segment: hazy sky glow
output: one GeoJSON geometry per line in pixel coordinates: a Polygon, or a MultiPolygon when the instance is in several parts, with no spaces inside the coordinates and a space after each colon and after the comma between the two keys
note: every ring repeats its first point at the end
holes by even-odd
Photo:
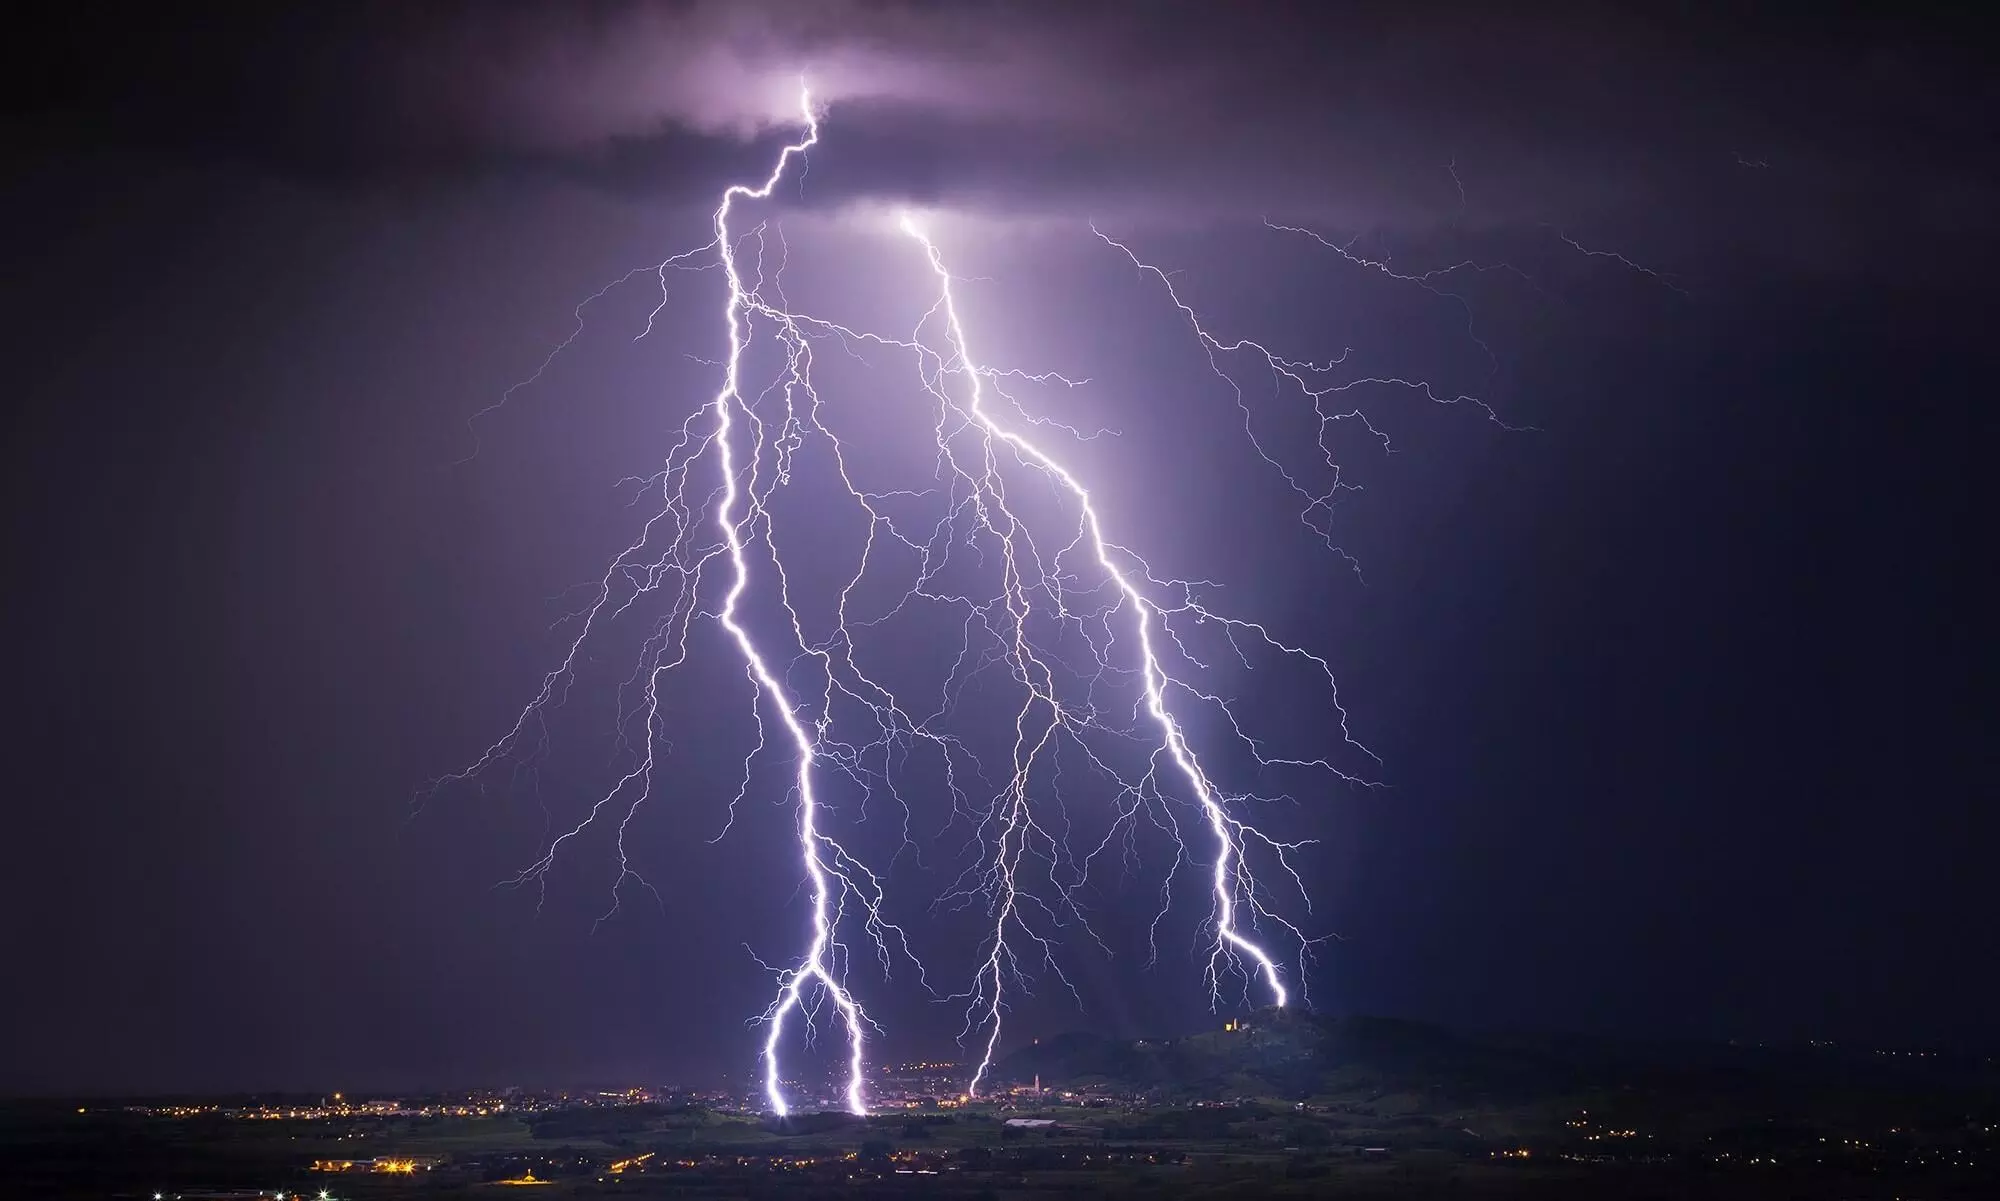
{"type": "MultiPolygon", "coordinates": [[[[642,270],[703,242],[717,189],[768,170],[803,70],[826,105],[809,171],[759,209],[798,309],[902,336],[935,297],[922,257],[892,220],[908,204],[951,265],[980,358],[1092,381],[1021,392],[1028,412],[1108,435],[1062,444],[1112,525],[1164,575],[1217,579],[1219,599],[1326,653],[1387,789],[1304,788],[1262,812],[1310,851],[1314,933],[1332,933],[1312,988],[1322,1007],[1478,1024],[1679,1036],[1993,1041],[1996,1005],[1965,964],[1991,917],[1975,689],[1988,648],[1972,485],[1989,216],[1991,83],[1950,30],[1825,18],[1808,27],[1301,4],[850,3],[356,6],[205,21],[156,12],[116,39],[60,28],[9,76],[23,166],[1,192],[20,393],[7,473],[17,642],[15,844],[0,930],[35,986],[10,991],[0,1089],[340,1087],[748,1074],[771,978],[755,962],[799,951],[784,765],[771,764],[719,843],[741,775],[747,685],[712,622],[664,705],[674,771],[630,833],[634,862],[659,889],[592,933],[616,867],[608,838],[584,839],[537,891],[495,891],[602,793],[610,707],[644,631],[622,630],[592,660],[541,773],[442,794],[409,822],[410,793],[501,734],[567,643],[553,624],[646,518],[633,493],[717,385],[719,276],[642,270]],[[1354,396],[1397,453],[1348,425],[1337,436],[1353,484],[1330,527],[1366,580],[1297,521],[1298,500],[1244,440],[1245,415],[1157,284],[1089,232],[1090,218],[1162,268],[1219,333],[1479,397],[1519,431],[1384,387],[1354,396]],[[1409,282],[1264,223],[1307,225],[1409,282]]],[[[1089,898],[1110,955],[1073,943],[1080,1005],[1051,980],[1009,1017],[1010,1038],[1081,1028],[1153,1034],[1208,1022],[1193,906],[1144,965],[1159,880],[1139,870],[1089,898]]],[[[826,349],[829,414],[875,481],[928,469],[926,397],[905,360],[826,349]]],[[[1221,653],[1216,677],[1250,725],[1291,747],[1339,746],[1305,681],[1221,653]]],[[[948,1053],[965,1013],[855,966],[891,1055],[948,1053]]],[[[1232,367],[1258,437],[1295,454],[1317,433],[1263,372],[1232,367]]],[[[895,866],[910,899],[948,885],[960,839],[921,804],[928,860],[895,866]]],[[[898,914],[961,977],[977,925],[916,905],[898,914]]],[[[786,518],[828,530],[798,551],[837,567],[840,530],[807,468],[786,518]]],[[[888,670],[922,675],[932,640],[883,633],[888,670]]],[[[857,827],[886,863],[900,832],[857,827]]]]}

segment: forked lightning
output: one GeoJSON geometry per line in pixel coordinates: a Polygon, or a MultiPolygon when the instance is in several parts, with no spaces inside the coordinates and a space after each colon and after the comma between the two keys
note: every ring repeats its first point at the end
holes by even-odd
{"type": "MultiPolygon", "coordinates": [[[[930,996],[965,1005],[961,1042],[978,1057],[965,1085],[974,1097],[989,1085],[1011,999],[1043,973],[1065,983],[1057,943],[1072,932],[1092,938],[1083,889],[1100,863],[1129,867],[1142,833],[1179,849],[1162,882],[1153,951],[1183,868],[1197,871],[1205,900],[1203,974],[1217,1005],[1242,991],[1282,1007],[1303,989],[1312,939],[1279,912],[1273,881],[1306,907],[1294,843],[1263,833],[1247,814],[1258,797],[1221,786],[1194,730],[1220,730],[1240,744],[1240,763],[1351,776],[1325,755],[1279,755],[1246,730],[1206,676],[1202,647],[1290,662],[1324,683],[1328,722],[1358,755],[1326,659],[1208,606],[1203,583],[1159,577],[1108,525],[1090,485],[1059,451],[1070,428],[1027,413],[1017,389],[1077,387],[1064,375],[997,367],[978,358],[944,250],[912,213],[894,217],[927,288],[912,297],[908,334],[870,332],[794,308],[768,266],[770,232],[743,212],[798,176],[821,131],[809,94],[800,89],[801,136],[783,148],[762,184],[727,187],[712,215],[713,240],[657,265],[663,295],[671,271],[718,271],[724,283],[719,390],[681,426],[657,475],[661,505],[597,582],[564,657],[502,738],[452,781],[545,753],[547,710],[565,700],[587,648],[618,620],[646,621],[640,659],[619,694],[619,736],[629,767],[516,881],[540,884],[564,846],[596,822],[618,820],[613,914],[628,882],[651,889],[628,861],[624,832],[654,789],[662,743],[660,690],[710,618],[741,660],[754,739],[730,813],[756,786],[760,763],[786,764],[807,913],[803,952],[776,972],[776,995],[763,1014],[762,1070],[769,1109],[782,1116],[793,1104],[781,1067],[789,1036],[825,1023],[845,1040],[844,1107],[865,1113],[864,1071],[874,1024],[850,983],[852,945],[872,951],[886,977],[904,961],[930,996]],[[906,847],[916,812],[970,834],[957,881],[930,908],[978,912],[984,933],[962,990],[934,990],[886,893],[886,878],[840,840],[856,819],[838,789],[901,807],[906,847]],[[914,368],[927,411],[868,396],[870,422],[906,420],[936,445],[931,471],[880,486],[850,453],[842,403],[815,384],[815,355],[901,358],[914,368]],[[794,587],[805,531],[776,502],[815,454],[864,529],[817,607],[794,587]],[[916,611],[950,615],[961,634],[934,657],[944,666],[920,699],[896,679],[893,622],[916,611]],[[967,731],[964,697],[977,680],[988,708],[994,676],[1005,684],[1005,728],[967,731]],[[1072,810],[1098,805],[1105,833],[1091,845],[1071,847],[1072,810]],[[929,810],[902,787],[921,758],[937,803],[929,810]]],[[[1326,430],[1361,414],[1330,407],[1331,398],[1362,383],[1402,387],[1443,403],[1467,400],[1407,379],[1341,376],[1341,363],[1285,358],[1257,341],[1213,335],[1163,271],[1101,232],[1096,236],[1164,290],[1161,316],[1183,320],[1251,423],[1251,407],[1223,361],[1237,355],[1309,406],[1321,432],[1311,480],[1259,444],[1256,449],[1304,499],[1302,519],[1320,535],[1341,482],[1326,430]]],[[[903,267],[891,258],[877,273],[892,280],[903,267]]]]}

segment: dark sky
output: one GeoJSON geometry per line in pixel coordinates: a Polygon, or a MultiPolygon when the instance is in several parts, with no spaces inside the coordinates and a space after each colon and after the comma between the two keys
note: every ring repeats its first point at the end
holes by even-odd
{"type": "MultiPolygon", "coordinates": [[[[659,293],[634,284],[595,301],[571,350],[468,436],[466,419],[533,372],[603,285],[706,237],[704,201],[767,160],[802,69],[829,105],[806,189],[782,205],[806,290],[870,316],[905,302],[876,226],[893,202],[933,209],[994,358],[1091,376],[1079,411],[1124,436],[1078,451],[1163,571],[1223,578],[1230,598],[1327,653],[1383,789],[1310,788],[1280,821],[1312,838],[1313,930],[1336,933],[1312,980],[1319,1007],[1493,1027],[1908,1044],[2000,1042],[1991,931],[1993,591],[1974,463],[1988,452],[1994,83],[1948,23],[1511,14],[1471,7],[1392,17],[1331,5],[852,3],[827,5],[343,6],[338,16],[232,17],[196,6],[142,19],[66,6],[10,41],[2,254],[12,387],[6,447],[10,772],[0,1091],[313,1087],[671,1077],[749,1070],[769,981],[748,954],[793,955],[799,918],[784,809],[760,803],[718,844],[743,685],[719,656],[681,679],[673,764],[628,846],[659,892],[592,933],[613,869],[603,840],[561,860],[546,902],[490,887],[535,858],[544,817],[527,789],[446,790],[410,821],[412,793],[499,736],[553,661],[563,590],[594,577],[639,521],[616,481],[651,470],[713,381],[714,305],[693,285],[634,343],[659,293]],[[1522,432],[1388,390],[1357,397],[1397,452],[1347,442],[1358,493],[1334,519],[1365,585],[1267,498],[1223,506],[1244,478],[1202,424],[1234,413],[1168,306],[1084,227],[1090,217],[1166,267],[1221,327],[1477,393],[1522,432]],[[1316,228],[1414,273],[1470,259],[1519,269],[1454,274],[1445,299],[1264,229],[1261,218],[1316,228]]],[[[1088,1007],[1045,985],[1008,1032],[1183,1030],[1208,1019],[1184,938],[1149,972],[1122,943],[1150,914],[1144,889],[1102,900],[1113,959],[1081,942],[1065,950],[1088,1007]]],[[[960,1013],[857,970],[898,1055],[946,1051],[960,1013]]],[[[1314,696],[1230,681],[1250,713],[1311,744],[1333,740],[1314,696]]],[[[606,760],[589,745],[543,773],[540,801],[574,821],[606,760]]]]}

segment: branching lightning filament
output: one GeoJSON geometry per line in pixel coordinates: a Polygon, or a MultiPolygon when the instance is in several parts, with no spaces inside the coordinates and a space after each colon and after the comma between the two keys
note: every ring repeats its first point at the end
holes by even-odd
{"type": "MultiPolygon", "coordinates": [[[[774,969],[776,994],[761,1016],[766,1104],[782,1116],[796,1100],[781,1068],[789,1038],[836,1030],[846,1053],[842,1105],[862,1114],[868,1043],[877,1031],[851,980],[857,948],[934,999],[962,1006],[970,1094],[990,1089],[1006,1013],[1039,977],[1064,983],[1064,943],[1098,938],[1089,918],[1096,875],[1134,871],[1142,843],[1169,847],[1148,939],[1152,958],[1189,874],[1200,881],[1197,959],[1212,1004],[1303,999],[1313,939],[1284,910],[1310,910],[1294,842],[1266,833],[1253,816],[1272,797],[1225,789],[1220,774],[1307,772],[1360,782],[1327,753],[1285,754],[1249,732],[1212,680],[1211,654],[1281,663],[1319,683],[1340,754],[1372,759],[1351,737],[1328,661],[1265,627],[1211,607],[1207,582],[1163,577],[1134,552],[1065,451],[1080,431],[1029,411],[1028,389],[1057,395],[1086,381],[983,362],[945,252],[913,214],[894,218],[911,258],[877,265],[882,279],[909,280],[907,333],[879,333],[801,310],[784,296],[785,242],[754,209],[800,175],[821,128],[802,88],[803,134],[783,148],[761,184],[727,187],[712,214],[712,241],[657,265],[663,308],[671,271],[720,274],[718,390],[681,425],[652,484],[661,502],[578,609],[565,656],[501,739],[450,781],[536,760],[548,751],[547,713],[566,699],[588,650],[620,621],[643,626],[640,658],[618,692],[619,773],[583,816],[512,882],[540,886],[564,847],[596,823],[615,824],[618,866],[608,918],[631,885],[652,890],[626,857],[625,830],[654,793],[666,742],[660,698],[700,630],[719,629],[743,670],[749,749],[730,815],[757,789],[762,765],[785,765],[806,921],[803,953],[774,969]],[[888,883],[894,859],[943,843],[955,882],[911,911],[983,930],[962,988],[934,988],[888,883]],[[872,369],[886,362],[913,391],[867,396],[867,422],[856,428],[856,400],[820,390],[827,355],[872,369]],[[917,436],[930,466],[885,479],[884,455],[856,453],[869,428],[917,436]],[[858,533],[850,546],[808,527],[793,499],[820,482],[858,533]],[[885,812],[900,823],[900,849],[871,867],[856,831],[885,812]],[[936,671],[913,684],[903,624],[956,632],[920,657],[936,671]],[[1078,840],[1075,818],[1088,812],[1093,833],[1078,840]],[[826,555],[845,563],[829,581],[826,555]]],[[[1257,341],[1211,333],[1165,272],[1101,232],[1096,237],[1158,296],[1157,320],[1183,324],[1238,407],[1255,450],[1303,500],[1301,519],[1321,537],[1342,482],[1326,431],[1348,419],[1380,433],[1334,398],[1363,384],[1415,392],[1436,402],[1477,401],[1402,378],[1346,375],[1342,362],[1286,358],[1257,341]],[[1305,404],[1321,440],[1303,465],[1268,451],[1231,363],[1244,363],[1305,404]]]]}

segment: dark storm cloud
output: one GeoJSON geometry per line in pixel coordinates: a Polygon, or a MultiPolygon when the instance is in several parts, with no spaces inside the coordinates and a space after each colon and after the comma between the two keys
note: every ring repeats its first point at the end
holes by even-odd
{"type": "Polygon", "coordinates": [[[796,79],[808,75],[837,132],[816,158],[807,203],[909,199],[1012,215],[1298,216],[1346,227],[1555,222],[1647,236],[1637,223],[1689,226],[1733,217],[1812,258],[1854,254],[1883,226],[1949,235],[1974,229],[1992,196],[1976,166],[1988,134],[1968,98],[1993,91],[1945,29],[1822,18],[1803,29],[1769,18],[1500,13],[1479,5],[1408,13],[1330,4],[923,2],[724,3],[710,2],[573,6],[350,6],[270,16],[221,40],[190,18],[136,34],[116,53],[79,33],[37,108],[74,108],[115,136],[188,147],[327,182],[392,181],[525,171],[547,173],[665,203],[711,193],[716,177],[763,160],[758,140],[794,128],[796,79]],[[1810,201],[1813,221],[1782,219],[1810,201]]]}

